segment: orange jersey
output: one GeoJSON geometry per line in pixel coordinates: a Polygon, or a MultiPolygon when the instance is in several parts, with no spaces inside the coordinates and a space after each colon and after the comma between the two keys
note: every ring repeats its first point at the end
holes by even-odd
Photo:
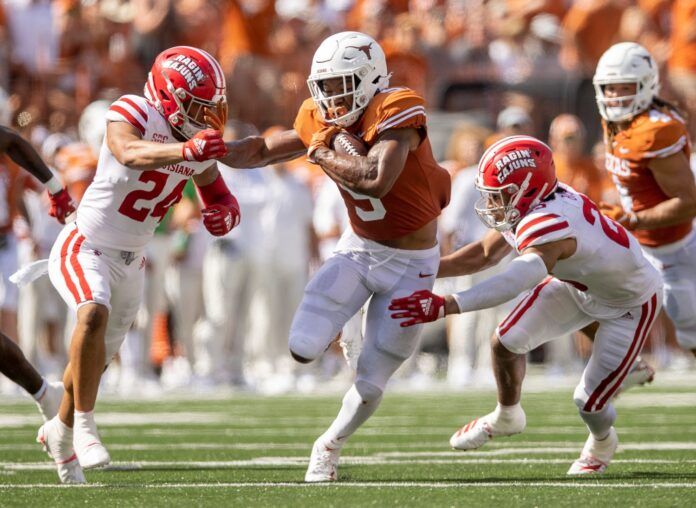
{"type": "Polygon", "coordinates": [[[54,163],[56,168],[60,173],[63,182],[71,196],[74,199],[79,203],[87,188],[92,181],[96,172],[97,164],[97,160],[93,154],[90,147],[84,143],[79,143],[71,143],[61,148],[56,155],[54,163]]]}
{"type": "Polygon", "coordinates": [[[696,40],[693,36],[694,24],[694,19],[696,16],[696,0],[677,0],[673,2],[672,13],[672,31],[670,39],[671,52],[668,63],[669,70],[675,70],[679,69],[691,72],[696,72],[696,40]]]}
{"type": "MultiPolygon", "coordinates": [[[[379,199],[359,194],[339,186],[340,191],[345,202],[353,230],[362,237],[378,241],[399,238],[415,231],[439,216],[442,209],[449,203],[451,186],[450,176],[446,170],[438,165],[434,158],[426,132],[426,118],[423,99],[412,90],[405,88],[391,88],[376,94],[359,119],[349,130],[360,137],[370,149],[382,133],[389,129],[404,128],[415,128],[421,131],[422,141],[416,150],[409,153],[403,169],[393,186],[385,196],[379,199]]],[[[293,126],[305,145],[309,146],[313,134],[326,125],[311,98],[304,101],[293,126]]]]}
{"type": "MultiPolygon", "coordinates": [[[[652,159],[667,157],[683,151],[688,159],[690,154],[690,146],[684,120],[676,113],[668,113],[655,109],[649,109],[634,118],[628,128],[616,134],[611,147],[607,143],[606,168],[611,174],[620,195],[624,209],[636,212],[653,207],[670,198],[662,191],[648,165],[652,159]]],[[[692,230],[692,221],[688,220],[681,224],[650,230],[635,230],[634,234],[643,246],[656,247],[675,242],[685,237],[692,230]]]]}
{"type": "Polygon", "coordinates": [[[611,184],[605,176],[607,174],[599,171],[590,157],[582,157],[571,162],[565,157],[556,153],[553,157],[556,169],[556,174],[559,181],[568,185],[577,191],[588,196],[595,203],[602,201],[604,192],[611,184]]]}

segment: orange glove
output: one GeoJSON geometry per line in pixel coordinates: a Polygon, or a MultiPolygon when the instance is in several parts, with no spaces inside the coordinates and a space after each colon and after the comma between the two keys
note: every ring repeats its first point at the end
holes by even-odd
{"type": "Polygon", "coordinates": [[[209,108],[206,108],[204,118],[205,121],[210,128],[217,130],[224,134],[225,127],[227,122],[228,112],[227,104],[225,100],[220,100],[216,105],[215,111],[209,108]]]}
{"type": "Polygon", "coordinates": [[[599,208],[602,214],[617,222],[629,230],[633,230],[636,228],[638,221],[636,214],[632,211],[626,212],[621,205],[614,205],[603,202],[599,202],[599,208]]]}
{"type": "Polygon", "coordinates": [[[329,125],[321,129],[313,134],[307,153],[307,157],[311,162],[315,162],[313,156],[317,149],[323,147],[330,148],[330,144],[334,136],[340,132],[341,128],[331,125],[329,125]]]}

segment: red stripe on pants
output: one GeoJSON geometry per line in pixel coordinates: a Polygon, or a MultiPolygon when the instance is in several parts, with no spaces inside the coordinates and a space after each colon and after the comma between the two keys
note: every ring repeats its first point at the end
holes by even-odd
{"type": "MultiPolygon", "coordinates": [[[[546,284],[553,280],[550,276],[549,278],[539,284],[535,287],[531,296],[526,302],[523,307],[521,307],[518,313],[506,324],[499,329],[499,335],[502,337],[511,327],[515,325],[524,314],[531,306],[536,299],[537,299],[540,292],[546,284]]],[[[510,318],[508,316],[508,321],[510,318]]]]}
{"type": "Polygon", "coordinates": [[[73,246],[71,258],[71,264],[78,278],[81,290],[84,295],[84,301],[93,300],[93,296],[92,293],[78,259],[78,256],[81,246],[86,238],[81,234],[73,246]]]}
{"type": "Polygon", "coordinates": [[[80,302],[80,296],[76,286],[72,280],[67,268],[66,261],[68,254],[68,248],[70,243],[77,233],[77,229],[70,232],[61,249],[61,274],[62,274],[68,289],[73,296],[78,305],[80,302]]]}
{"type": "Polygon", "coordinates": [[[655,294],[651,299],[652,305],[650,311],[650,315],[647,320],[640,343],[634,352],[632,357],[627,367],[619,377],[615,384],[601,399],[597,407],[597,411],[601,410],[607,402],[621,385],[623,381],[631,369],[635,360],[642,350],[644,346],[653,323],[656,316],[656,302],[657,298],[655,294]]]}
{"type": "MultiPolygon", "coordinates": [[[[630,368],[631,363],[629,361],[635,350],[637,354],[640,350],[639,345],[647,334],[648,327],[644,325],[650,312],[650,304],[657,300],[654,294],[650,301],[643,304],[641,310],[641,317],[632,342],[627,353],[624,357],[618,368],[611,372],[598,386],[593,392],[583,408],[583,411],[589,412],[593,411],[593,407],[599,398],[610,383],[619,376],[624,368],[630,368]]],[[[618,385],[608,391],[614,393],[618,385]]],[[[601,406],[605,403],[608,397],[601,399],[604,401],[601,406]]],[[[597,410],[601,409],[599,404],[597,410]]],[[[654,311],[654,305],[652,310],[654,311]]]]}

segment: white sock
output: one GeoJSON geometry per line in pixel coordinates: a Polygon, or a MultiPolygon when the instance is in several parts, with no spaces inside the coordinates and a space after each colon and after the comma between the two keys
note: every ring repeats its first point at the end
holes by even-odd
{"type": "Polygon", "coordinates": [[[495,409],[492,414],[495,421],[508,422],[518,420],[523,411],[519,402],[513,405],[507,406],[498,403],[495,409]]]}
{"type": "Polygon", "coordinates": [[[47,388],[47,384],[46,380],[42,377],[42,384],[38,391],[36,393],[32,394],[32,396],[38,403],[41,400],[45,393],[47,388]]]}
{"type": "Polygon", "coordinates": [[[587,412],[580,410],[579,413],[589,430],[596,440],[600,441],[606,439],[616,418],[616,413],[613,404],[609,404],[598,412],[587,412]]]}
{"type": "Polygon", "coordinates": [[[82,433],[88,433],[97,436],[96,424],[94,418],[94,412],[92,411],[82,412],[75,409],[74,416],[74,428],[76,432],[76,436],[82,433]]]}
{"type": "Polygon", "coordinates": [[[355,431],[372,415],[379,405],[381,401],[381,397],[375,400],[365,403],[353,384],[344,397],[342,406],[336,418],[327,431],[320,438],[328,448],[340,448],[355,431]]]}

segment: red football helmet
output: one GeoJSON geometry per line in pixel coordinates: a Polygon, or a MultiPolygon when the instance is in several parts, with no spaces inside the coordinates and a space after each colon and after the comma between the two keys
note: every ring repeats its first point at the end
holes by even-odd
{"type": "Polygon", "coordinates": [[[144,93],[146,98],[168,121],[173,128],[186,138],[190,138],[207,127],[203,121],[204,108],[213,108],[221,101],[226,101],[226,86],[224,74],[220,65],[211,55],[201,49],[185,46],[177,46],[167,49],[158,55],[149,74],[144,93]]]}
{"type": "Polygon", "coordinates": [[[475,206],[476,213],[486,225],[499,231],[511,230],[534,206],[554,192],[558,184],[551,149],[544,143],[530,136],[512,136],[500,140],[487,149],[479,163],[476,185],[482,196],[475,206]]]}

